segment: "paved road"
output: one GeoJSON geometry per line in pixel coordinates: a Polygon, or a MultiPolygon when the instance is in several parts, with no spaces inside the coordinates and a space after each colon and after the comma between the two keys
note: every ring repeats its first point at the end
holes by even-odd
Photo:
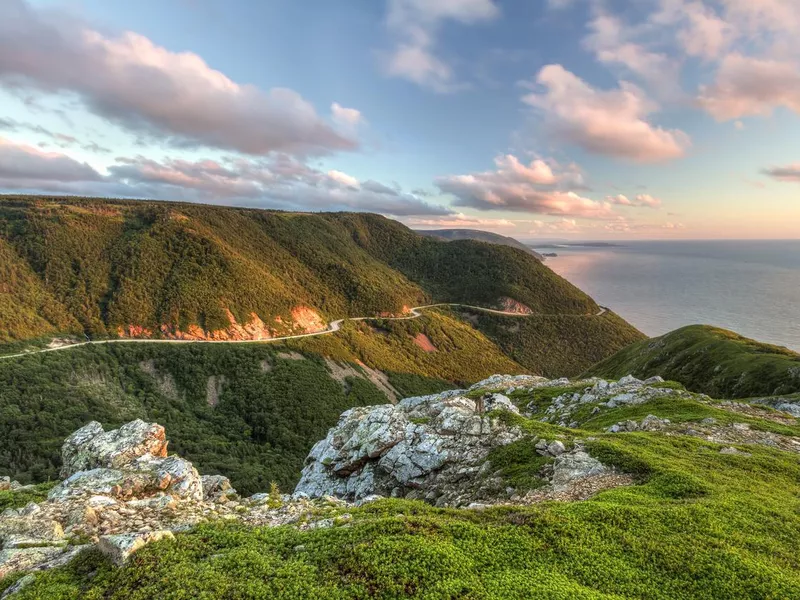
{"type": "MultiPolygon", "coordinates": [[[[458,306],[493,314],[514,317],[544,316],[539,314],[531,314],[508,312],[488,308],[456,303],[441,303],[410,308],[411,315],[402,317],[355,317],[336,320],[330,323],[328,328],[318,332],[271,338],[267,339],[241,340],[193,340],[126,338],[89,341],[9,355],[0,356],[0,360],[26,356],[42,353],[60,351],[88,345],[123,343],[165,343],[178,344],[201,343],[215,343],[219,344],[230,343],[271,343],[295,339],[331,334],[340,330],[343,322],[347,320],[354,321],[379,320],[407,320],[422,317],[420,311],[426,309],[447,306],[458,306]]],[[[604,306],[595,316],[602,316],[607,310],[604,306]]]]}

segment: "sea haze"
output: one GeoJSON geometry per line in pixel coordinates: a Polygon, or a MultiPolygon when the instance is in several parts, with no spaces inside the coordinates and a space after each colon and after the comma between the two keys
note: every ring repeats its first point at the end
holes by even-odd
{"type": "Polygon", "coordinates": [[[748,337],[800,351],[800,240],[782,241],[672,241],[620,242],[615,246],[542,245],[530,244],[538,252],[557,253],[557,257],[545,259],[548,266],[592,296],[601,304],[610,308],[650,336],[656,336],[689,324],[709,324],[733,330],[748,337]]]}

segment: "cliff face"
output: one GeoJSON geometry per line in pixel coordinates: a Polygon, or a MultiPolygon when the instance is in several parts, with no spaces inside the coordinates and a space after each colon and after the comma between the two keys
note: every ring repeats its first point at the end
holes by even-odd
{"type": "MultiPolygon", "coordinates": [[[[163,324],[159,327],[160,337],[166,339],[201,341],[242,341],[267,340],[277,337],[320,332],[328,328],[322,316],[308,307],[297,307],[291,310],[289,319],[285,322],[280,316],[274,317],[272,325],[267,325],[256,313],[250,313],[248,322],[242,324],[238,322],[232,312],[226,308],[225,313],[230,323],[225,329],[206,330],[198,325],[190,324],[183,330],[173,325],[163,324]]],[[[152,330],[138,325],[117,328],[117,336],[125,338],[154,338],[152,330]]]]}

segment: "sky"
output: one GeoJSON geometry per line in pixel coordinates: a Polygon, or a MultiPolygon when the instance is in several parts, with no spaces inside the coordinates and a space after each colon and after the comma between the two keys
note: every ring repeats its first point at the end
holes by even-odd
{"type": "Polygon", "coordinates": [[[800,237],[800,6],[796,0],[307,0],[0,0],[0,192],[62,194],[159,199],[302,211],[347,210],[378,212],[418,229],[469,228],[492,231],[522,239],[794,239],[800,237]]]}

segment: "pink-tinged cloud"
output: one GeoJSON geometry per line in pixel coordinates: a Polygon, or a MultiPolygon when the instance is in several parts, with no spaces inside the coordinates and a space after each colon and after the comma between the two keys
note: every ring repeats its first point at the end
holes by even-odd
{"type": "Polygon", "coordinates": [[[752,58],[739,54],[730,54],[722,61],[714,85],[701,87],[699,102],[714,118],[720,121],[732,120],[747,116],[770,115],[775,108],[783,107],[800,114],[800,63],[777,60],[752,58]]]}
{"type": "Polygon", "coordinates": [[[611,206],[605,202],[598,202],[569,191],[554,189],[553,185],[563,180],[569,182],[572,173],[554,173],[548,165],[539,159],[525,166],[514,155],[500,156],[495,160],[496,170],[463,175],[440,177],[434,182],[442,192],[454,196],[454,205],[474,208],[487,211],[498,210],[554,215],[577,216],[592,218],[606,218],[612,214],[611,206]]]}
{"type": "MultiPolygon", "coordinates": [[[[75,94],[91,111],[136,133],[164,140],[176,146],[206,146],[233,150],[254,155],[263,155],[273,152],[313,155],[355,149],[359,143],[321,118],[313,106],[295,91],[279,88],[264,91],[252,85],[237,83],[208,65],[198,55],[187,52],[177,53],[157,45],[145,37],[129,31],[112,38],[52,11],[35,8],[23,0],[1,0],[0,5],[0,84],[43,92],[75,94]]],[[[338,116],[352,120],[356,114],[339,106],[338,116]]]]}
{"type": "Polygon", "coordinates": [[[451,229],[459,229],[504,230],[516,228],[519,222],[506,219],[481,219],[460,213],[450,216],[430,217],[418,217],[406,219],[405,223],[412,227],[420,228],[451,229]]]}
{"type": "Polygon", "coordinates": [[[583,148],[591,152],[644,163],[660,162],[683,157],[690,144],[690,136],[679,130],[667,130],[656,126],[645,120],[646,116],[656,110],[657,106],[649,100],[641,89],[627,82],[621,82],[619,89],[606,91],[596,89],[560,65],[548,65],[541,70],[536,81],[545,90],[527,95],[522,100],[527,104],[541,111],[546,125],[555,137],[583,148]]]}
{"type": "Polygon", "coordinates": [[[45,152],[33,147],[0,138],[0,184],[11,189],[18,189],[36,182],[57,182],[61,183],[76,182],[92,182],[101,180],[100,174],[87,164],[79,162],[63,154],[54,152],[45,152]]]}
{"type": "Polygon", "coordinates": [[[789,182],[800,183],[800,162],[782,167],[777,167],[765,170],[764,173],[780,181],[789,182]]]}
{"type": "Polygon", "coordinates": [[[606,197],[606,201],[611,204],[623,206],[652,208],[655,209],[660,208],[662,204],[661,200],[647,194],[639,194],[633,199],[630,198],[622,194],[606,197]]]}
{"type": "Polygon", "coordinates": [[[121,189],[127,189],[124,195],[131,196],[221,202],[297,210],[350,210],[374,212],[394,216],[450,215],[454,212],[448,208],[426,202],[415,196],[373,181],[363,182],[341,171],[322,172],[289,155],[276,155],[266,159],[257,160],[238,158],[219,162],[208,160],[195,162],[177,159],[158,161],[141,157],[130,159],[118,159],[118,164],[109,167],[109,181],[121,189]]]}

